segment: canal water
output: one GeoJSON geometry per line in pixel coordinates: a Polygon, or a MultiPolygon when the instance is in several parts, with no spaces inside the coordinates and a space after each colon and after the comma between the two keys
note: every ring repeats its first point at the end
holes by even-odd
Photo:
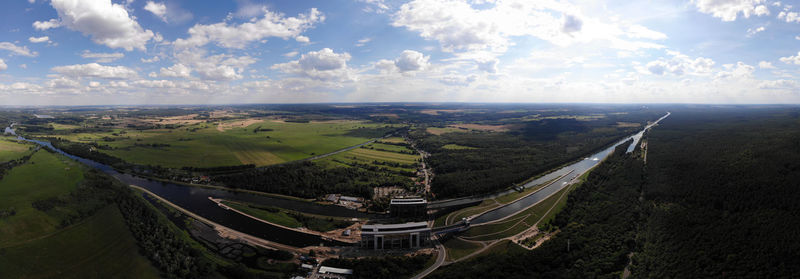
{"type": "MultiPolygon", "coordinates": [[[[628,153],[632,152],[638,144],[645,131],[670,115],[669,111],[668,113],[649,125],[639,132],[623,139],[611,146],[582,160],[557,170],[534,180],[524,185],[527,188],[542,184],[569,173],[570,174],[559,179],[548,186],[530,195],[515,202],[485,213],[471,220],[470,224],[474,225],[498,221],[511,216],[520,211],[543,200],[567,186],[571,180],[581,175],[598,164],[613,152],[616,147],[633,138],[633,141],[627,149],[628,153]]],[[[505,192],[497,195],[503,195],[510,192],[505,192]]]]}
{"type": "MultiPolygon", "coordinates": [[[[286,229],[255,220],[232,211],[221,208],[209,199],[209,197],[250,202],[292,209],[309,213],[345,217],[368,218],[374,216],[337,206],[327,206],[311,203],[238,192],[232,192],[223,190],[188,186],[151,180],[116,171],[112,167],[90,160],[72,155],[54,147],[48,142],[24,138],[18,135],[18,138],[48,147],[68,157],[94,168],[102,171],[129,185],[136,185],[146,189],[163,198],[185,209],[217,223],[235,230],[278,243],[299,247],[316,245],[333,246],[342,246],[350,244],[337,241],[324,240],[319,236],[286,229]]],[[[7,127],[4,132],[14,134],[13,129],[7,127]]]]}

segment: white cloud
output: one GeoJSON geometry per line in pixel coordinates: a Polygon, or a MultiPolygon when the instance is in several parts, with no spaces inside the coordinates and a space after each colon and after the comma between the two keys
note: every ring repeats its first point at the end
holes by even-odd
{"type": "Polygon", "coordinates": [[[760,61],[758,64],[759,68],[764,69],[775,69],[771,62],[764,61],[760,61]]]}
{"type": "Polygon", "coordinates": [[[363,7],[363,11],[368,12],[374,12],[380,14],[384,13],[390,9],[385,0],[358,0],[358,2],[361,2],[366,4],[364,8],[363,7]]]}
{"type": "Polygon", "coordinates": [[[3,59],[0,59],[0,71],[6,70],[8,68],[7,65],[3,59]]]}
{"type": "Polygon", "coordinates": [[[286,73],[323,81],[345,81],[354,79],[350,70],[347,66],[347,62],[351,59],[350,53],[336,53],[327,47],[319,51],[311,51],[301,56],[300,59],[286,63],[274,65],[270,68],[279,70],[286,73]]]}
{"type": "Polygon", "coordinates": [[[297,42],[304,43],[309,43],[310,41],[310,39],[308,37],[304,36],[300,35],[302,36],[299,36],[295,37],[295,39],[297,42]]]}
{"type": "Polygon", "coordinates": [[[789,23],[795,22],[800,23],[800,16],[797,12],[793,12],[781,11],[778,16],[779,19],[782,19],[789,23]]]}
{"type": "Polygon", "coordinates": [[[169,77],[188,78],[191,76],[191,68],[179,63],[167,68],[161,68],[160,71],[161,76],[165,77],[169,77]]]}
{"type": "Polygon", "coordinates": [[[355,45],[357,47],[362,47],[372,40],[372,38],[361,38],[363,39],[359,39],[355,45]]]}
{"type": "Polygon", "coordinates": [[[75,88],[80,87],[80,83],[79,82],[72,79],[67,78],[63,77],[59,77],[59,78],[52,79],[46,82],[44,86],[51,88],[75,88]]]}
{"type": "Polygon", "coordinates": [[[47,36],[44,36],[40,37],[29,37],[29,41],[32,43],[44,43],[49,41],[49,37],[47,36]]]}
{"type": "Polygon", "coordinates": [[[587,43],[595,41],[607,41],[610,47],[618,49],[633,50],[644,48],[662,48],[663,46],[648,42],[633,41],[629,39],[663,39],[667,36],[642,26],[616,20],[611,22],[582,16],[579,8],[563,2],[510,0],[486,2],[487,7],[478,9],[465,0],[414,0],[401,6],[393,17],[392,25],[417,32],[425,39],[438,41],[442,50],[447,52],[468,51],[489,51],[496,54],[505,52],[512,43],[510,38],[521,36],[532,36],[562,47],[575,43],[587,43]]]}
{"type": "Polygon", "coordinates": [[[124,66],[106,66],[95,63],[91,63],[87,64],[81,64],[53,67],[51,70],[66,76],[77,78],[84,77],[88,77],[110,79],[130,79],[135,78],[139,75],[134,70],[124,66]]]}
{"type": "Polygon", "coordinates": [[[700,12],[710,14],[715,17],[719,18],[723,21],[735,21],[740,13],[744,18],[748,18],[752,15],[760,16],[769,14],[768,9],[762,5],[758,5],[766,2],[763,0],[694,0],[693,2],[700,12]]]}
{"type": "Polygon", "coordinates": [[[63,25],[56,19],[51,19],[47,21],[36,21],[31,25],[33,25],[35,29],[42,31],[54,28],[57,28],[63,25]]]}
{"type": "Polygon", "coordinates": [[[115,60],[123,58],[125,55],[122,53],[116,52],[118,53],[94,53],[88,50],[85,50],[81,55],[82,58],[91,59],[95,59],[96,62],[101,63],[109,63],[115,60]]]}
{"type": "Polygon", "coordinates": [[[425,56],[421,53],[413,50],[404,50],[399,57],[395,59],[394,64],[398,68],[400,72],[418,71],[425,68],[429,65],[428,61],[429,61],[430,56],[425,56]]]}
{"type": "Polygon", "coordinates": [[[167,8],[165,4],[163,3],[158,3],[151,1],[147,1],[146,5],[145,5],[144,9],[150,12],[160,19],[165,22],[167,22],[166,13],[167,15],[167,8]]]}
{"type": "Polygon", "coordinates": [[[797,52],[799,53],[795,56],[782,57],[778,60],[787,64],[791,64],[800,65],[800,52],[797,52]]]}
{"type": "Polygon", "coordinates": [[[752,28],[748,28],[747,32],[747,36],[750,37],[751,37],[756,34],[762,32],[766,30],[764,26],[760,26],[760,27],[754,29],[752,28]]]}
{"type": "Polygon", "coordinates": [[[0,50],[7,50],[12,52],[12,54],[17,55],[32,57],[34,57],[38,55],[38,53],[34,51],[30,51],[27,47],[23,46],[18,46],[12,43],[8,42],[0,42],[0,50]]]}
{"type": "Polygon", "coordinates": [[[668,59],[662,58],[648,63],[644,66],[648,72],[655,75],[660,75],[671,74],[677,76],[681,76],[685,74],[692,75],[706,75],[710,73],[715,62],[708,58],[699,57],[695,59],[691,59],[691,58],[678,52],[670,51],[666,51],[671,57],[668,59]]]}
{"type": "Polygon", "coordinates": [[[142,58],[139,60],[143,63],[152,63],[160,61],[160,58],[158,56],[154,56],[154,57],[148,59],[142,58]]]}
{"type": "Polygon", "coordinates": [[[752,78],[752,73],[754,72],[755,68],[742,62],[738,62],[735,65],[731,64],[726,64],[722,66],[725,70],[717,73],[715,79],[719,80],[730,79],[732,78],[737,79],[748,79],[752,78]]]}
{"type": "Polygon", "coordinates": [[[155,36],[151,30],[144,30],[128,13],[123,5],[113,3],[109,0],[52,0],[51,4],[57,11],[63,25],[73,30],[78,31],[90,37],[96,43],[105,45],[111,48],[122,48],[128,51],[135,49],[146,50],[145,44],[155,36]]]}
{"type": "Polygon", "coordinates": [[[497,66],[499,62],[499,60],[495,58],[489,58],[487,59],[480,59],[476,60],[477,65],[479,70],[490,73],[495,73],[499,70],[497,66]]]}
{"type": "Polygon", "coordinates": [[[238,80],[243,78],[242,73],[250,65],[256,62],[256,59],[249,56],[241,56],[237,57],[232,55],[224,54],[206,56],[205,51],[199,50],[189,50],[178,53],[176,57],[180,63],[194,70],[200,78],[211,80],[224,80],[222,81],[238,80]]]}
{"type": "Polygon", "coordinates": [[[264,17],[259,20],[252,21],[238,25],[230,25],[226,22],[222,22],[209,25],[197,24],[190,28],[188,32],[191,37],[184,39],[177,39],[175,42],[176,47],[182,48],[197,47],[213,42],[222,47],[229,48],[236,48],[241,49],[246,47],[250,42],[257,41],[262,41],[266,38],[271,37],[275,37],[286,39],[293,37],[300,42],[309,38],[299,35],[309,29],[316,23],[324,21],[324,15],[313,7],[308,14],[301,14],[296,17],[285,17],[281,14],[269,11],[265,11],[264,17]]]}
{"type": "Polygon", "coordinates": [[[285,53],[281,56],[283,56],[289,58],[291,58],[297,56],[299,53],[296,51],[293,51],[285,53]]]}

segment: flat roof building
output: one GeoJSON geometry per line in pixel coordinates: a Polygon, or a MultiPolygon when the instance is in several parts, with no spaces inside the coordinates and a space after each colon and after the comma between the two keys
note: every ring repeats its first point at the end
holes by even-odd
{"type": "Polygon", "coordinates": [[[400,199],[391,199],[390,204],[390,214],[392,217],[405,218],[423,218],[427,217],[427,200],[420,198],[404,198],[400,199]]]}
{"type": "Polygon", "coordinates": [[[383,224],[363,225],[361,229],[361,236],[360,247],[368,249],[376,249],[374,250],[389,249],[416,248],[428,245],[430,241],[430,234],[431,230],[428,226],[427,222],[410,222],[399,224],[383,224]]]}

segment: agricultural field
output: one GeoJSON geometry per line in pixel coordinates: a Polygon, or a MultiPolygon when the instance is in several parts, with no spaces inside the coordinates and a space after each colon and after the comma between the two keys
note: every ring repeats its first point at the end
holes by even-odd
{"type": "Polygon", "coordinates": [[[4,246],[0,255],[0,269],[4,277],[13,278],[160,278],[158,270],[153,267],[147,259],[138,252],[139,248],[125,223],[116,205],[110,205],[77,225],[71,226],[59,231],[16,245],[4,246]]]}
{"type": "Polygon", "coordinates": [[[417,169],[420,156],[412,149],[406,146],[406,144],[400,137],[392,137],[375,142],[364,146],[315,161],[325,167],[354,167],[369,171],[381,171],[386,175],[412,178],[417,169]]]}
{"type": "Polygon", "coordinates": [[[145,129],[135,129],[118,125],[113,128],[87,131],[63,129],[65,125],[50,124],[55,130],[51,133],[36,133],[37,136],[53,136],[77,142],[98,144],[98,151],[120,158],[128,162],[143,165],[158,165],[171,168],[190,167],[198,167],[203,168],[252,164],[256,166],[264,166],[302,159],[331,152],[365,142],[372,138],[379,137],[400,126],[351,120],[311,121],[305,123],[291,122],[275,119],[248,118],[215,122],[206,122],[175,119],[157,122],[161,128],[145,129]],[[167,122],[175,124],[163,124],[167,122]]]}
{"type": "Polygon", "coordinates": [[[65,157],[40,150],[35,153],[27,163],[13,168],[0,180],[0,210],[9,210],[13,208],[16,214],[0,219],[0,247],[3,247],[37,238],[55,232],[61,220],[41,211],[34,209],[30,203],[39,200],[64,195],[74,190],[79,182],[83,177],[83,171],[81,166],[65,157]]]}
{"type": "Polygon", "coordinates": [[[0,137],[0,163],[6,162],[20,158],[30,153],[31,148],[33,145],[21,142],[18,141],[11,137],[0,137]]]}

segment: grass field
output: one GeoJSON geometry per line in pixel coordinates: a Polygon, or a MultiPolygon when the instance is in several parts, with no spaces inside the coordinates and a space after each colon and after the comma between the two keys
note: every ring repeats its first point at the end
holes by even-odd
{"type": "Polygon", "coordinates": [[[230,120],[222,123],[225,129],[219,128],[219,123],[198,123],[173,129],[152,129],[148,130],[116,129],[110,132],[98,133],[75,133],[57,136],[70,140],[87,143],[94,142],[100,145],[108,145],[111,150],[101,149],[100,151],[133,163],[159,165],[166,167],[208,167],[253,164],[260,166],[269,165],[306,158],[327,153],[365,142],[370,139],[381,136],[392,129],[390,125],[357,121],[335,121],[300,123],[264,120],[259,122],[255,121],[230,120]]]}
{"type": "Polygon", "coordinates": [[[0,162],[6,162],[17,159],[23,157],[29,153],[30,149],[34,145],[18,142],[11,137],[0,137],[0,162]]]}
{"type": "Polygon", "coordinates": [[[283,211],[277,210],[274,212],[262,209],[256,208],[251,207],[244,204],[233,202],[223,201],[223,205],[224,204],[254,217],[261,219],[268,222],[293,228],[300,228],[303,224],[283,211]]]}
{"type": "Polygon", "coordinates": [[[466,241],[456,238],[451,238],[441,244],[446,247],[447,255],[447,260],[452,261],[460,259],[482,248],[483,247],[479,244],[466,241]]]}
{"type": "MultiPolygon", "coordinates": [[[[317,161],[329,167],[338,166],[350,166],[353,164],[358,164],[374,166],[380,168],[385,168],[390,171],[410,173],[416,171],[419,155],[415,154],[413,150],[404,146],[395,145],[376,142],[342,153],[327,157],[317,161]]],[[[395,140],[386,142],[397,142],[395,140]]]]}
{"type": "Polygon", "coordinates": [[[115,205],[110,205],[82,222],[47,236],[17,245],[3,248],[0,254],[0,277],[7,278],[159,278],[159,273],[150,263],[147,259],[138,253],[139,248],[124,222],[120,213],[115,205]]]}
{"type": "Polygon", "coordinates": [[[26,164],[11,169],[0,182],[0,210],[8,209],[13,207],[16,211],[16,215],[0,219],[0,247],[4,247],[9,245],[36,238],[54,232],[60,221],[45,213],[31,207],[31,202],[42,199],[66,194],[74,190],[77,184],[83,177],[81,166],[63,156],[40,150],[34,154],[26,164]]]}

